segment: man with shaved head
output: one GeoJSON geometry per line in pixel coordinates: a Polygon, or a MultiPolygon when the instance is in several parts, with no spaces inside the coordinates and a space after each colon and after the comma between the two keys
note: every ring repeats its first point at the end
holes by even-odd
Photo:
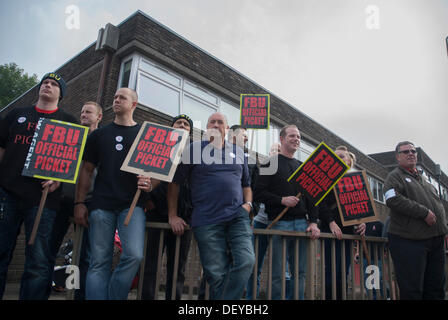
{"type": "Polygon", "coordinates": [[[114,121],[108,125],[96,130],[89,135],[86,145],[84,160],[76,188],[74,216],[77,224],[89,227],[89,236],[91,252],[91,257],[86,282],[86,300],[126,300],[143,256],[145,224],[145,214],[143,208],[145,197],[141,196],[135,208],[128,226],[123,225],[137,188],[148,193],[153,189],[149,178],[126,172],[120,170],[122,164],[139,131],[140,127],[133,119],[133,113],[137,105],[137,95],[134,90],[127,88],[121,88],[116,91],[113,103],[114,121]],[[123,249],[119,263],[115,270],[111,273],[113,255],[113,242],[116,228],[118,230],[123,249]],[[90,217],[85,203],[86,197],[92,182],[93,171],[97,169],[92,198],[90,202],[90,217]]]}
{"type": "Polygon", "coordinates": [[[254,263],[254,256],[249,214],[252,207],[252,194],[247,160],[242,149],[236,145],[225,140],[226,133],[229,127],[225,116],[220,113],[214,113],[208,118],[206,140],[193,142],[183,153],[183,160],[177,169],[173,182],[168,187],[168,210],[169,222],[174,233],[179,235],[183,233],[186,225],[185,221],[177,215],[177,202],[179,186],[185,179],[189,178],[193,208],[191,226],[200,251],[200,256],[206,279],[210,286],[210,299],[240,300],[252,270],[254,263]],[[201,159],[197,159],[198,150],[201,154],[201,159]]]}

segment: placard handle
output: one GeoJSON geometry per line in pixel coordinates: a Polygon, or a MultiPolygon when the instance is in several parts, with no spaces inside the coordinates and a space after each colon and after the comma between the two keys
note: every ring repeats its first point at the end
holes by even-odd
{"type": "MultiPolygon", "coordinates": [[[[282,218],[284,214],[288,211],[289,207],[286,207],[272,222],[266,229],[270,229],[271,228],[282,218]]],[[[300,199],[301,195],[302,195],[300,191],[295,197],[300,199]]]]}
{"type": "Polygon", "coordinates": [[[43,190],[40,202],[37,213],[35,219],[31,235],[29,240],[28,245],[33,245],[36,237],[42,214],[46,200],[49,190],[49,186],[47,185],[43,190]]]}

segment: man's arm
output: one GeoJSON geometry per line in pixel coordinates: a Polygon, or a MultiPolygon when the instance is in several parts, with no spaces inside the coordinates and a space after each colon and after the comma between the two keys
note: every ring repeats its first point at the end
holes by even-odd
{"type": "Polygon", "coordinates": [[[152,177],[151,176],[151,180],[152,190],[156,189],[159,185],[160,185],[161,181],[152,177]]]}
{"type": "Polygon", "coordinates": [[[177,208],[179,192],[179,185],[173,182],[168,184],[167,196],[168,212],[168,221],[172,229],[173,233],[177,235],[181,235],[184,233],[184,229],[187,225],[185,221],[177,215],[178,208],[177,208]]]}
{"type": "Polygon", "coordinates": [[[404,188],[400,179],[394,171],[387,176],[384,186],[386,205],[391,209],[404,215],[410,216],[414,218],[418,218],[425,219],[428,215],[430,210],[426,207],[404,195],[404,188]]]}
{"type": "Polygon", "coordinates": [[[318,227],[317,222],[319,214],[319,211],[317,207],[313,205],[310,201],[305,198],[308,213],[310,222],[308,227],[306,230],[307,232],[311,232],[311,239],[318,239],[320,236],[320,230],[318,227]]]}
{"type": "Polygon", "coordinates": [[[88,227],[88,211],[86,206],[84,202],[93,180],[93,173],[96,166],[92,163],[87,161],[83,161],[75,191],[74,219],[76,224],[81,225],[88,227]]]}
{"type": "Polygon", "coordinates": [[[244,209],[250,213],[252,209],[252,207],[246,202],[251,202],[252,204],[252,191],[250,186],[248,187],[244,187],[243,190],[243,198],[244,202],[242,206],[244,209]]]}

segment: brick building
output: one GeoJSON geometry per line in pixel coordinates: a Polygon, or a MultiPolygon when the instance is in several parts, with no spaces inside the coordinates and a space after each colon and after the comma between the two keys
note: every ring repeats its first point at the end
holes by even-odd
{"type": "MultiPolygon", "coordinates": [[[[118,87],[132,87],[139,93],[139,104],[134,115],[136,121],[141,122],[145,120],[169,125],[171,118],[180,113],[186,113],[195,120],[196,133],[205,128],[207,118],[213,111],[219,111],[227,115],[230,125],[239,123],[239,106],[240,94],[244,93],[271,94],[271,125],[269,131],[261,130],[256,131],[253,149],[261,154],[267,154],[272,143],[278,140],[279,129],[286,124],[296,124],[302,135],[301,149],[296,156],[303,161],[322,140],[332,149],[339,145],[344,145],[356,155],[358,169],[366,169],[380,216],[383,221],[386,214],[382,189],[388,170],[374,158],[364,154],[352,145],[300,111],[300,106],[292,106],[187,40],[140,11],[139,10],[116,27],[109,25],[106,31],[110,34],[116,33],[118,37],[117,48],[96,50],[97,43],[92,44],[55,71],[62,75],[67,84],[67,92],[60,107],[78,117],[83,103],[90,100],[99,101],[103,107],[103,125],[110,122],[113,118],[112,105],[114,93],[118,87]]],[[[19,280],[23,265],[24,245],[23,236],[19,240],[9,272],[9,280],[19,280]]],[[[1,117],[15,107],[29,105],[36,102],[37,93],[37,85],[0,111],[1,117]]]]}

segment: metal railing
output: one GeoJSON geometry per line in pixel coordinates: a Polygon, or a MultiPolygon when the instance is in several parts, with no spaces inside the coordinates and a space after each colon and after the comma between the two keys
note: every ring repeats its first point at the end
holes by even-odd
{"type": "MultiPolygon", "coordinates": [[[[373,274],[367,276],[367,289],[364,264],[365,253],[362,249],[362,238],[357,235],[343,235],[342,240],[338,240],[331,234],[323,232],[318,240],[311,240],[308,233],[303,232],[257,229],[253,229],[255,258],[254,275],[252,285],[252,292],[257,293],[257,278],[259,246],[260,237],[267,237],[268,245],[262,271],[258,298],[272,300],[273,236],[280,236],[282,240],[282,259],[281,300],[286,298],[287,267],[294,276],[291,280],[293,284],[292,299],[298,299],[300,282],[299,275],[299,240],[306,242],[306,268],[305,299],[312,300],[320,299],[326,300],[326,293],[325,270],[331,265],[331,298],[347,300],[380,299],[398,299],[398,288],[396,284],[392,261],[387,246],[387,238],[365,237],[365,242],[369,255],[366,260],[373,266],[373,274]],[[286,261],[286,239],[293,240],[294,244],[294,264],[289,266],[286,261]],[[341,282],[337,284],[336,263],[338,253],[336,249],[336,243],[340,241],[340,273],[341,282]],[[331,264],[325,263],[325,241],[329,242],[331,264]],[[340,285],[341,296],[337,298],[337,289],[340,285]],[[346,260],[350,262],[350,266],[347,266],[346,260]],[[345,259],[348,253],[350,259],[345,259]]],[[[197,244],[193,235],[185,271],[186,278],[183,292],[182,299],[196,300],[201,291],[202,271],[197,244]]],[[[146,227],[144,252],[146,253],[148,235],[151,229],[160,229],[160,238],[158,250],[157,269],[155,289],[155,299],[161,299],[163,290],[163,281],[166,277],[166,270],[163,250],[165,234],[171,230],[168,223],[147,222],[146,227]]],[[[179,264],[180,236],[176,236],[176,243],[171,298],[176,299],[176,287],[179,264]]],[[[144,280],[145,258],[140,265],[136,299],[141,299],[144,280]]],[[[208,299],[210,294],[206,283],[203,298],[208,299]]],[[[73,290],[69,290],[67,298],[72,299],[73,290]]],[[[75,246],[74,253],[80,249],[75,246]]]]}
{"type": "MultiPolygon", "coordinates": [[[[272,248],[273,236],[282,236],[282,259],[281,298],[286,299],[286,269],[288,265],[286,261],[286,239],[294,238],[295,248],[294,265],[289,267],[294,275],[293,284],[293,299],[299,299],[299,239],[306,241],[307,261],[306,273],[305,298],[311,300],[320,299],[324,300],[326,296],[325,270],[326,266],[325,259],[325,241],[331,242],[331,246],[332,290],[331,297],[335,300],[337,296],[336,253],[336,242],[340,241],[341,247],[341,279],[342,299],[352,300],[357,299],[373,299],[375,294],[377,299],[397,299],[398,295],[397,288],[394,278],[392,262],[387,246],[387,238],[365,237],[366,246],[372,259],[371,264],[379,268],[373,267],[373,274],[367,277],[374,282],[370,289],[366,287],[364,261],[365,255],[361,245],[362,237],[355,235],[344,235],[342,240],[337,240],[332,234],[322,233],[319,239],[311,240],[306,232],[285,231],[260,229],[254,229],[254,243],[255,259],[254,272],[256,276],[258,268],[258,244],[261,236],[268,237],[268,246],[260,286],[261,298],[270,300],[272,296],[272,248]],[[350,255],[350,269],[347,275],[346,255],[350,255]],[[349,248],[345,247],[349,242],[349,248]]],[[[193,237],[191,244],[189,256],[185,272],[186,276],[185,287],[189,291],[182,296],[186,299],[196,299],[200,289],[202,276],[197,245],[193,237]]],[[[167,271],[163,267],[163,244],[165,232],[170,232],[170,226],[166,223],[147,223],[145,239],[152,228],[161,229],[158,253],[158,261],[156,281],[156,292],[160,292],[163,278],[167,271]]],[[[176,294],[176,286],[179,261],[180,237],[177,237],[172,286],[172,300],[176,294]]],[[[143,276],[145,261],[143,261],[141,267],[137,295],[137,299],[140,299],[144,280],[143,276]]],[[[257,277],[253,276],[252,292],[257,292],[257,277]]],[[[208,300],[208,284],[205,290],[204,298],[208,300]]]]}

